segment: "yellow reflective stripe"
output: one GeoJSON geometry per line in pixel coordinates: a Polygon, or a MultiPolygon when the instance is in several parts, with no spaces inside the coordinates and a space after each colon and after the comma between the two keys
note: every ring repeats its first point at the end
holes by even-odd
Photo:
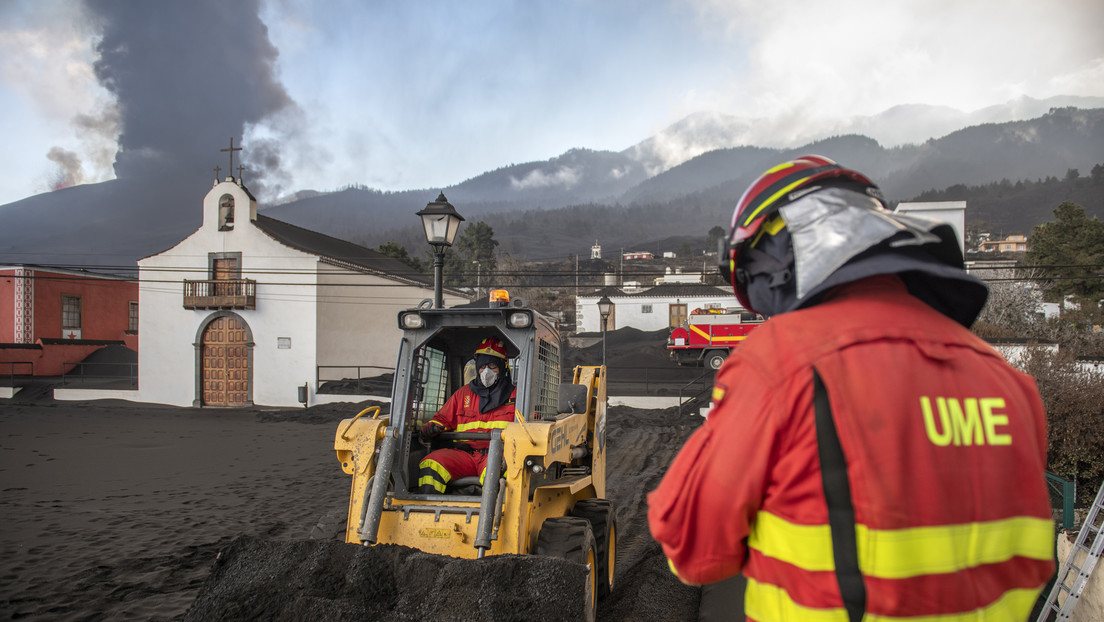
{"type": "Polygon", "coordinates": [[[429,459],[423,459],[419,464],[419,469],[430,469],[436,473],[437,477],[430,475],[424,475],[419,478],[418,483],[419,486],[429,484],[439,491],[444,492],[446,488],[446,484],[451,480],[451,475],[447,469],[435,460],[429,459]]]}
{"type": "MultiPolygon", "coordinates": [[[[1053,523],[1049,520],[1031,517],[1015,517],[1003,520],[943,526],[919,527],[897,530],[875,530],[863,525],[855,525],[860,567],[865,575],[878,578],[897,579],[922,575],[950,573],[985,564],[1004,562],[1016,556],[1046,561],[1052,558],[1053,523]]],[[[754,529],[749,537],[748,546],[768,556],[791,564],[808,571],[834,571],[829,525],[803,525],[792,523],[767,512],[758,512],[754,529]]]]}
{"type": "Polygon", "coordinates": [[[777,165],[771,168],[764,172],[761,176],[764,177],[771,174],[784,169],[789,168],[794,166],[794,162],[788,161],[777,165]]]}
{"type": "Polygon", "coordinates": [[[758,232],[749,245],[749,247],[755,247],[763,235],[768,234],[772,236],[775,235],[785,227],[785,223],[781,216],[775,216],[775,217],[765,222],[761,227],[758,232]]]}
{"type": "MultiPolygon", "coordinates": [[[[748,617],[759,620],[788,620],[818,622],[845,622],[849,619],[844,608],[812,608],[795,603],[784,589],[774,585],[758,582],[748,576],[745,600],[745,610],[748,617]]],[[[1026,619],[1035,603],[1039,589],[1010,589],[990,605],[970,611],[924,616],[911,616],[907,617],[880,615],[864,613],[863,622],[969,622],[979,620],[1001,620],[1026,619]]]]}
{"type": "Polygon", "coordinates": [[[667,561],[669,570],[670,570],[673,575],[678,576],[678,574],[673,563],[673,561],[668,558],[667,561]]]}
{"type": "Polygon", "coordinates": [[[828,525],[801,525],[790,522],[768,512],[759,511],[748,539],[748,547],[770,557],[789,563],[807,571],[834,571],[830,529],[828,525]]]}
{"type": "Polygon", "coordinates": [[[432,476],[424,476],[418,479],[418,486],[430,485],[439,492],[443,493],[447,490],[445,484],[443,484],[436,478],[432,476]]]}
{"type": "Polygon", "coordinates": [[[979,620],[1024,620],[1028,618],[1037,599],[1041,588],[1039,589],[1024,588],[1009,590],[990,605],[970,611],[937,615],[904,617],[866,614],[863,618],[864,622],[973,622],[979,620]]]}
{"type": "Polygon", "coordinates": [[[746,336],[712,336],[706,332],[694,325],[690,325],[689,328],[700,336],[712,342],[725,342],[740,341],[746,339],[746,336]]]}
{"type": "MultiPolygon", "coordinates": [[[[767,583],[761,583],[748,576],[745,598],[745,612],[748,618],[759,620],[786,620],[816,622],[848,622],[849,618],[844,608],[813,608],[804,606],[794,602],[783,588],[767,583]]],[[[870,619],[867,615],[864,620],[870,619]]]]}
{"type": "Polygon", "coordinates": [[[719,402],[724,396],[726,392],[724,388],[717,387],[715,386],[712,391],[711,397],[713,402],[719,402]]]}
{"type": "Polygon", "coordinates": [[[456,427],[456,431],[459,432],[469,431],[475,429],[502,429],[506,428],[510,421],[477,421],[473,422],[460,424],[456,427]]]}
{"type": "Polygon", "coordinates": [[[796,187],[807,181],[804,177],[784,187],[772,195],[757,207],[744,221],[743,226],[747,226],[760,212],[773,203],[780,197],[788,193],[796,187]]]}

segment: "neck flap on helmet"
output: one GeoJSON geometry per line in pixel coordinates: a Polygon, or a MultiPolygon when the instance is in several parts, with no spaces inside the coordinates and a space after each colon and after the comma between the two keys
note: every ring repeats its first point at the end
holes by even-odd
{"type": "Polygon", "coordinates": [[[765,315],[773,315],[812,304],[831,287],[879,274],[899,274],[911,293],[945,315],[968,327],[981,311],[987,297],[986,285],[963,271],[962,255],[953,227],[940,222],[885,210],[878,201],[865,194],[841,187],[824,187],[782,207],[779,211],[786,227],[774,235],[763,238],[741,264],[748,277],[747,294],[753,309],[765,315]],[[778,266],[784,264],[793,272],[792,280],[778,266]]]}

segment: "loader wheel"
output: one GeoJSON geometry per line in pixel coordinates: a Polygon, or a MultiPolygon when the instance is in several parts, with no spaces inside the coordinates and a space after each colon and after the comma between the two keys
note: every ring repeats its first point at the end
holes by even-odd
{"type": "Polygon", "coordinates": [[[560,558],[585,565],[588,569],[585,586],[583,619],[587,622],[594,622],[597,608],[597,560],[594,537],[587,519],[575,517],[555,517],[544,520],[538,535],[536,554],[560,558]]]}
{"type": "Polygon", "coordinates": [[[727,357],[727,351],[715,350],[708,353],[706,357],[707,366],[714,370],[719,370],[723,364],[727,357]]]}
{"type": "Polygon", "coordinates": [[[592,532],[595,538],[597,561],[597,594],[599,599],[604,599],[612,591],[616,564],[616,543],[617,533],[612,503],[605,499],[592,498],[581,500],[575,504],[571,515],[586,519],[590,524],[592,532]]]}

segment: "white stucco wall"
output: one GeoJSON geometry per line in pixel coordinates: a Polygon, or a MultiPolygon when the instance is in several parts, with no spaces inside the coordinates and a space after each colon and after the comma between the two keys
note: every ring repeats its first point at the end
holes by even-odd
{"type": "MultiPolygon", "coordinates": [[[[355,273],[334,273],[335,267],[327,266],[319,278],[320,285],[317,318],[318,350],[318,365],[350,366],[340,370],[323,370],[323,378],[355,377],[355,366],[373,366],[377,368],[361,370],[362,377],[371,377],[394,369],[401,335],[397,320],[399,311],[415,307],[423,300],[433,297],[433,288],[408,285],[378,276],[355,273]]],[[[445,307],[468,302],[466,298],[451,295],[446,292],[443,296],[445,307]]]]}
{"type": "MultiPolygon", "coordinates": [[[[609,296],[614,306],[612,317],[608,330],[630,327],[645,331],[654,331],[669,328],[669,308],[671,304],[686,304],[688,314],[698,308],[713,304],[725,307],[737,307],[738,303],[732,294],[718,288],[716,296],[695,296],[683,297],[661,296],[609,296]],[[651,305],[651,313],[643,313],[643,305],[651,305]]],[[[600,296],[579,296],[576,300],[576,332],[601,332],[601,318],[597,305],[600,296]]]]}

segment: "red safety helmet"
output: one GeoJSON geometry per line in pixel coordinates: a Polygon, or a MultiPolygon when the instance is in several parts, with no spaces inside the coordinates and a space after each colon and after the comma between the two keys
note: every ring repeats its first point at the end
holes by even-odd
{"type": "Polygon", "coordinates": [[[503,342],[499,339],[493,337],[489,337],[482,340],[476,349],[474,354],[478,355],[481,354],[500,358],[504,360],[508,359],[507,351],[503,342]]]}
{"type": "Polygon", "coordinates": [[[831,181],[848,181],[857,183],[878,199],[881,195],[876,185],[863,174],[843,167],[825,156],[807,155],[778,165],[765,172],[749,186],[740,199],[734,211],[726,250],[719,259],[721,273],[732,285],[735,295],[742,306],[750,309],[746,291],[746,283],[741,282],[737,268],[741,252],[749,240],[754,240],[765,222],[782,207],[803,195],[819,182],[831,181]]]}

